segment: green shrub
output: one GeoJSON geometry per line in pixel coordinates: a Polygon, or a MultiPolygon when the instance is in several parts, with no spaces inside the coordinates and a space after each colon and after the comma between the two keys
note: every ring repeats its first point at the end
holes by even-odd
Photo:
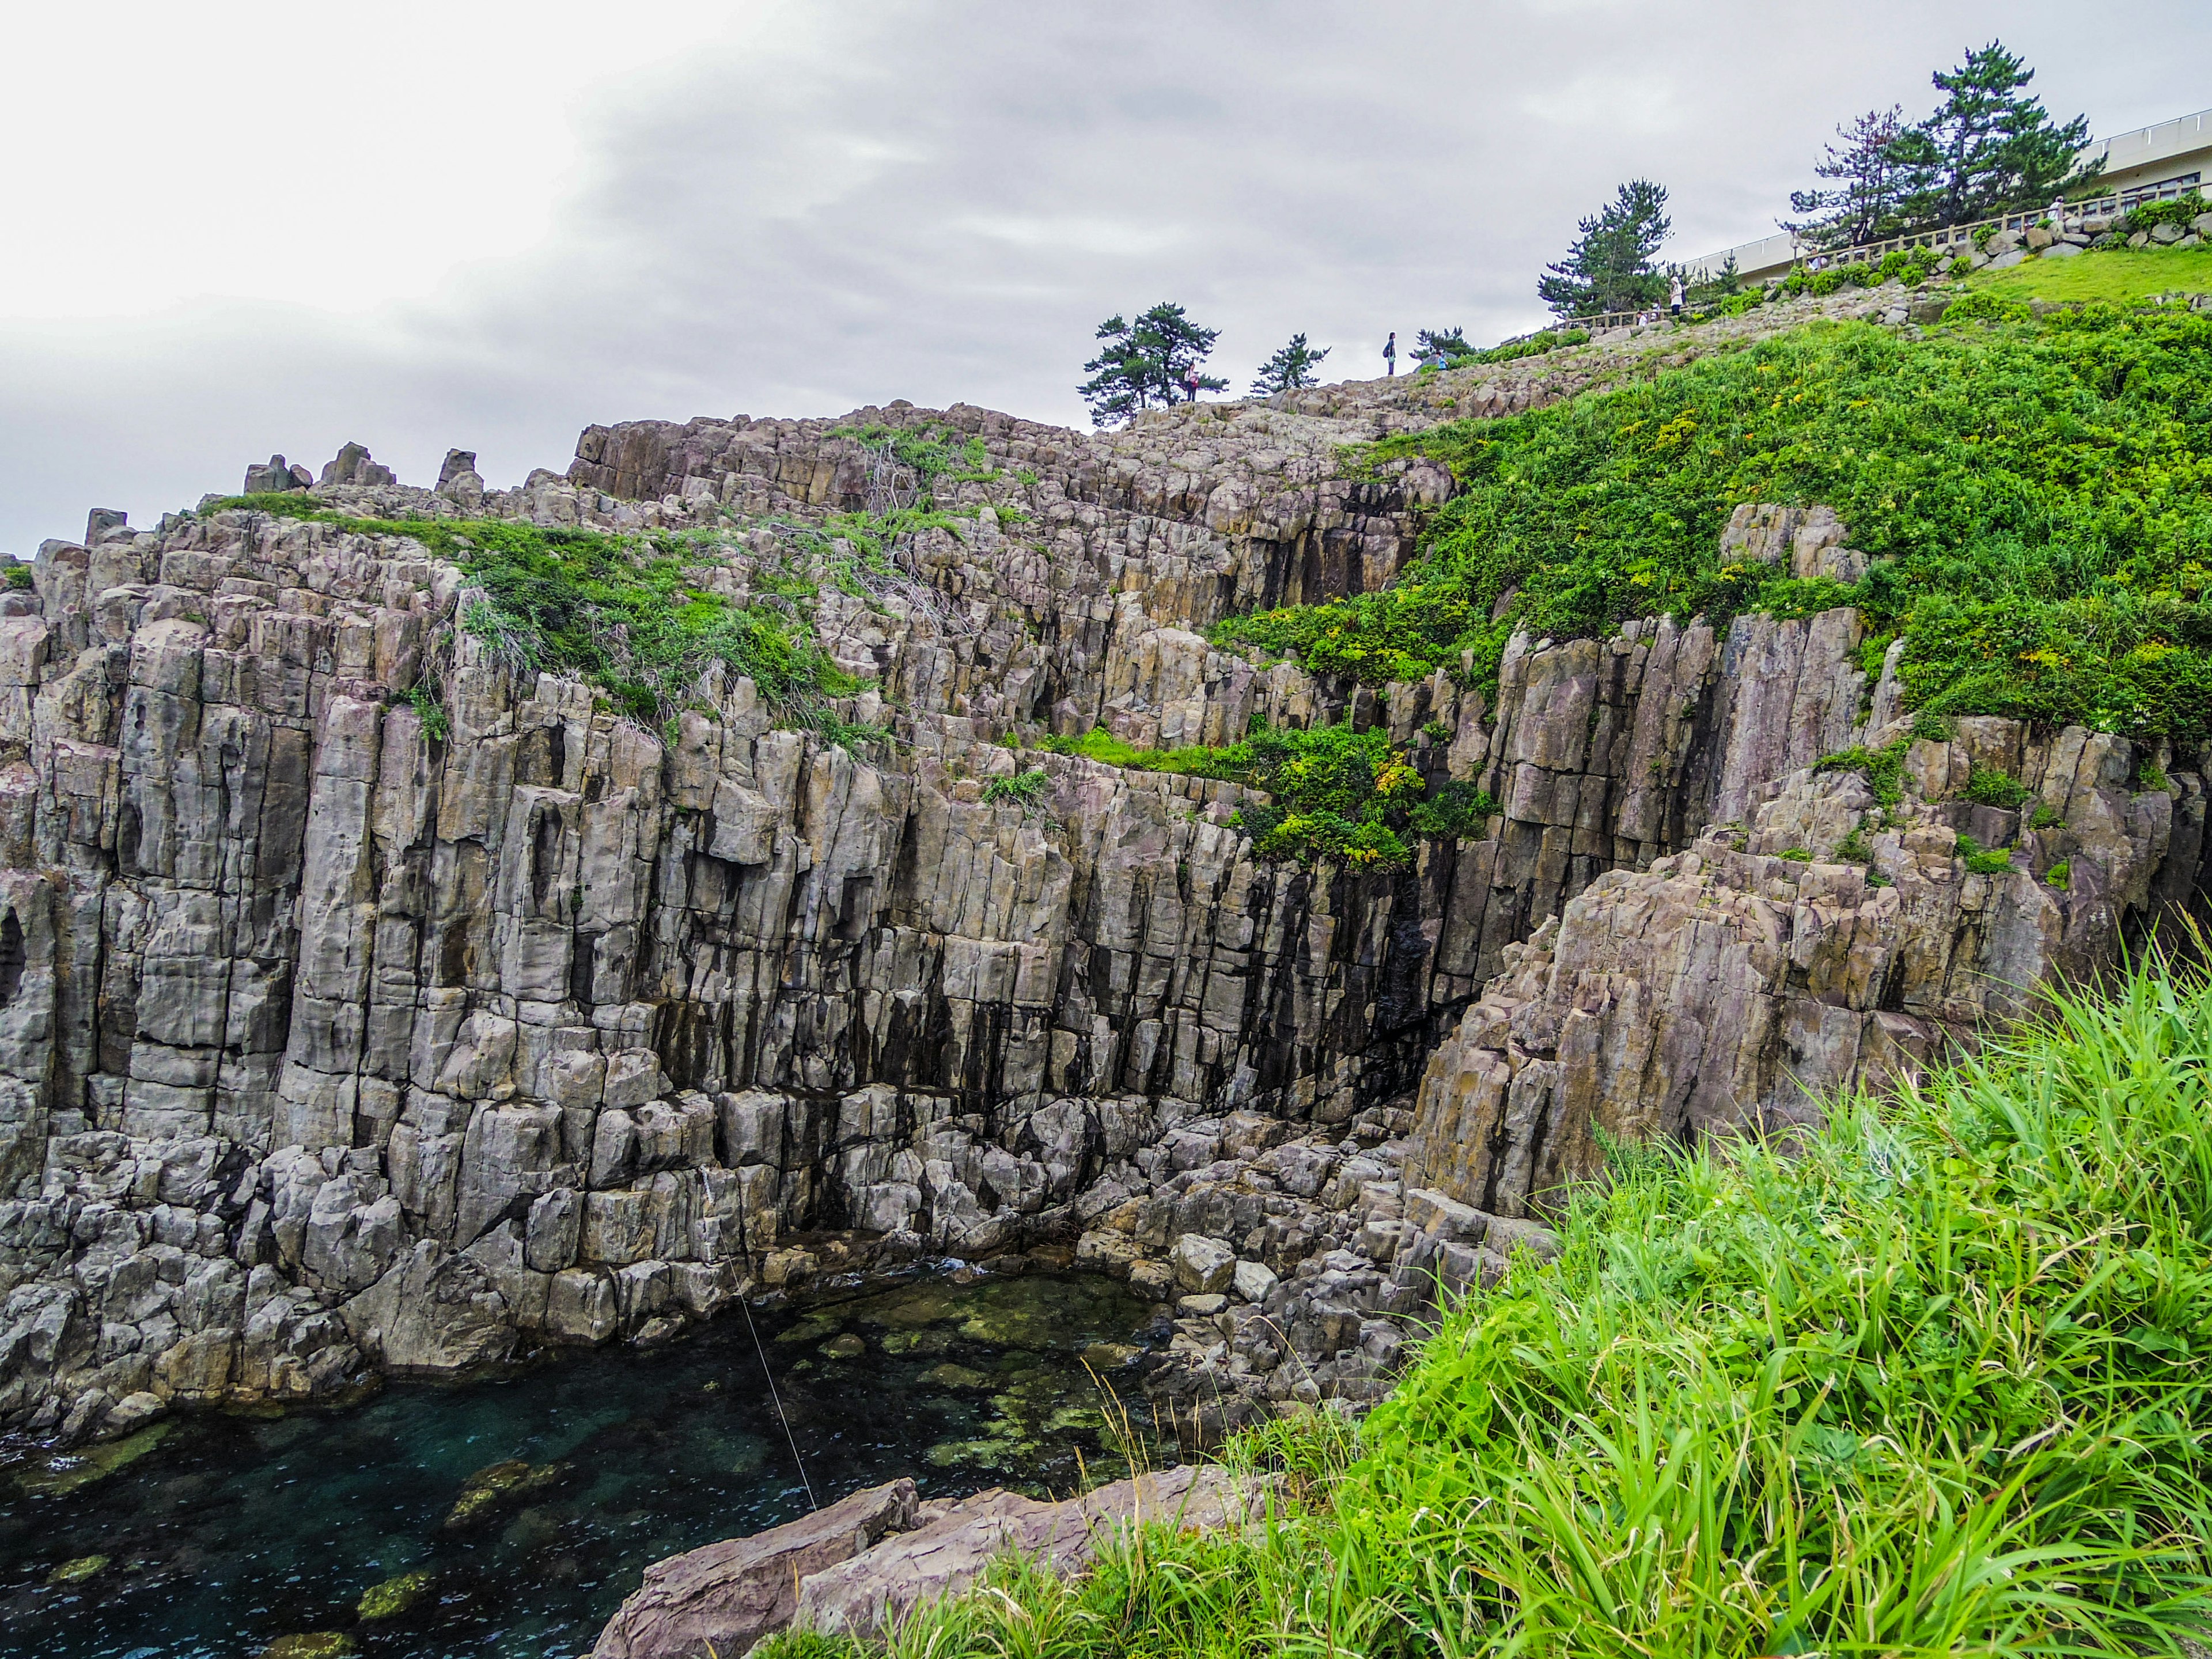
{"type": "Polygon", "coordinates": [[[1982,849],[1971,836],[1962,834],[1957,837],[1954,854],[1962,860],[1969,874],[1996,875],[2009,872],[2011,867],[2010,854],[2003,849],[1982,849]]]}
{"type": "Polygon", "coordinates": [[[1899,677],[1908,705],[1936,714],[1984,714],[2191,739],[2212,735],[2212,421],[2204,418],[2202,386],[2212,381],[2212,318],[2168,307],[2126,312],[2096,305],[2038,319],[1986,291],[1960,301],[1945,327],[1917,339],[1859,323],[1820,323],[1609,392],[1506,419],[1451,423],[1376,445],[1369,460],[1421,453],[1449,462],[1461,489],[1430,517],[1418,557],[1383,591],[1229,620],[1213,630],[1217,642],[1297,655],[1309,669],[1379,685],[1474,662],[1469,681],[1489,692],[1510,635],[1606,637],[1629,617],[1703,614],[1718,623],[1744,611],[1856,601],[1875,631],[1905,637],[1899,677]],[[1773,566],[1721,564],[1718,533],[1735,505],[1759,500],[1831,504],[1876,564],[1859,586],[1813,594],[1773,566]]]}
{"type": "Polygon", "coordinates": [[[1439,720],[1431,720],[1423,726],[1422,733],[1431,744],[1441,744],[1449,743],[1455,734],[1453,727],[1439,720]]]}
{"type": "Polygon", "coordinates": [[[2161,767],[2154,760],[2145,759],[2138,769],[2137,787],[2140,791],[2148,793],[2165,793],[2170,790],[2171,785],[2161,767]]]}
{"type": "Polygon", "coordinates": [[[2070,860],[2061,860],[2053,864],[2045,873],[2045,879],[2047,884],[2057,890],[2063,891],[2069,890],[2070,877],[2070,860]]]}
{"type": "Polygon", "coordinates": [[[2057,809],[2045,802],[2038,804],[2031,821],[2031,828],[2041,830],[2060,826],[2064,823],[2063,814],[2057,809]]]}
{"type": "MultiPolygon", "coordinates": [[[[1042,747],[1118,765],[1224,779],[1268,792],[1275,802],[1243,807],[1234,822],[1253,837],[1255,851],[1263,858],[1341,862],[1360,869],[1395,869],[1410,862],[1413,854],[1403,839],[1425,787],[1422,777],[1379,727],[1355,733],[1347,723],[1298,732],[1258,727],[1236,745],[1218,749],[1198,747],[1167,751],[1139,750],[1100,729],[1079,738],[1048,738],[1042,747]]],[[[1479,821],[1477,810],[1488,797],[1462,795],[1449,787],[1438,794],[1432,819],[1462,827],[1416,833],[1460,834],[1479,821]]]]}
{"type": "Polygon", "coordinates": [[[1016,775],[994,776],[986,783],[981,793],[981,799],[986,804],[1012,803],[1030,810],[1038,806],[1050,793],[1051,781],[1048,774],[1042,769],[1032,769],[1016,775]]]}
{"type": "Polygon", "coordinates": [[[29,562],[19,560],[7,564],[5,573],[6,587],[10,591],[31,591],[35,586],[33,568],[29,562]]]}
{"type": "Polygon", "coordinates": [[[1799,847],[1794,847],[1781,850],[1778,856],[1785,860],[1802,864],[1809,864],[1814,860],[1810,850],[1799,847]]]}
{"type": "Polygon", "coordinates": [[[2029,799],[2031,792],[2022,784],[2001,769],[1978,765],[1972,769],[1964,793],[1966,799],[1980,805],[2002,808],[2015,808],[2029,799]]]}
{"type": "Polygon", "coordinates": [[[1470,781],[1446,781],[1407,809],[1409,825],[1417,834],[1465,839],[1480,834],[1501,808],[1493,797],[1470,781]]]}
{"type": "Polygon", "coordinates": [[[1898,805],[1904,799],[1903,769],[1906,744],[1901,738],[1876,751],[1857,747],[1821,757],[1812,769],[1817,773],[1838,770],[1858,771],[1865,777],[1878,805],[1886,809],[1898,805]]]}
{"type": "Polygon", "coordinates": [[[2150,231],[2163,222],[2187,226],[2196,218],[2212,210],[2212,203],[2193,192],[2173,200],[2138,204],[2118,222],[2125,234],[2150,231]]]}
{"type": "Polygon", "coordinates": [[[1834,861],[1838,863],[1870,864],[1875,852],[1862,827],[1854,827],[1838,844],[1835,851],[1834,861]]]}
{"type": "Polygon", "coordinates": [[[418,684],[403,694],[399,699],[411,708],[420,718],[422,732],[430,741],[443,744],[451,738],[450,717],[435,690],[418,684]]]}

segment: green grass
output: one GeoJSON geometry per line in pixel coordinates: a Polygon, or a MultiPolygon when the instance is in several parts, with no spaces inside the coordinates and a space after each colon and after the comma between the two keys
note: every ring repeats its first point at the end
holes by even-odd
{"type": "MultiPolygon", "coordinates": [[[[459,625],[517,671],[575,674],[603,690],[617,710],[641,722],[662,725],[699,700],[698,682],[712,665],[750,679],[777,718],[847,747],[886,736],[883,729],[843,720],[831,704],[861,688],[821,649],[811,621],[811,582],[763,572],[748,598],[732,599],[708,587],[704,569],[726,557],[712,532],[630,534],[536,526],[515,520],[373,520],[335,514],[304,495],[231,497],[209,505],[208,512],[240,508],[341,525],[351,532],[409,538],[456,565],[483,592],[464,609],[459,625]]],[[[416,701],[432,737],[443,738],[447,716],[434,702],[416,701]]]]}
{"type": "Polygon", "coordinates": [[[2061,260],[2034,259],[2002,271],[1981,271],[1968,279],[1968,290],[1990,292],[2014,301],[2039,300],[2056,302],[2131,304],[2170,293],[2212,293],[2212,245],[2187,249],[2101,250],[2061,260]]]}
{"type": "MultiPolygon", "coordinates": [[[[1168,1656],[1556,1656],[1575,1659],[1746,1659],[1774,1653],[1863,1656],[2167,1654],[2211,1624],[2212,1116],[2204,1110],[2212,1000],[2203,982],[2142,965],[2105,1002],[2061,996],[2046,1016],[1894,1097],[1832,1102],[1828,1126],[1793,1147],[1618,1149],[1605,1182],[1571,1196],[1555,1265],[1528,1262],[1455,1311],[1352,1446],[1322,1422],[1279,1423],[1231,1449],[1232,1461],[1287,1470],[1289,1492],[1266,1528],[1246,1538],[1182,1536],[1160,1527],[1069,1586],[1005,1564],[985,1590],[923,1611],[889,1644],[894,1655],[1168,1656]]],[[[792,1657],[860,1650],[791,1645],[792,1657]]]]}
{"type": "Polygon", "coordinates": [[[1386,871],[1403,867],[1413,860],[1407,836],[1467,836],[1479,834],[1498,804],[1470,783],[1446,781],[1431,792],[1419,771],[1379,727],[1355,733],[1348,724],[1298,731],[1256,728],[1237,744],[1219,748],[1139,749],[1099,727],[1079,738],[1046,738],[1040,745],[1051,752],[1078,756],[1125,768],[1221,779],[1265,791],[1277,798],[1272,804],[1244,805],[1232,820],[1253,836],[1254,850],[1264,859],[1335,863],[1362,870],[1386,871]]]}
{"type": "Polygon", "coordinates": [[[2094,307],[2037,319],[1994,292],[1970,296],[1923,339],[1857,323],[1819,323],[1624,387],[1510,419],[1455,422],[1375,446],[1370,458],[1425,453],[1450,464],[1462,493],[1431,516],[1415,562],[1382,592],[1231,620],[1215,629],[1216,641],[1297,654],[1309,668],[1382,685],[1446,668],[1491,690],[1510,635],[1605,636],[1631,617],[1704,614],[1719,623],[1747,611],[1798,616],[1847,602],[1863,607],[1877,634],[1905,638],[1900,671],[1909,706],[1936,714],[1996,714],[2148,735],[2212,736],[2212,315],[2094,307]],[[1875,566],[1863,583],[1793,580],[1784,568],[1721,562],[1717,540],[1731,509],[1747,501],[1832,505],[1875,566]]]}

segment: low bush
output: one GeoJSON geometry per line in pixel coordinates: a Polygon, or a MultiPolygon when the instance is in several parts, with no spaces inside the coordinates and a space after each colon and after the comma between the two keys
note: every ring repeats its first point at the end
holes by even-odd
{"type": "Polygon", "coordinates": [[[1972,768],[1964,792],[1966,799],[1977,804],[2002,808],[2016,808],[2030,798],[2031,792],[2021,783],[2000,769],[1976,765],[1972,768]]]}
{"type": "Polygon", "coordinates": [[[1973,874],[1995,875],[2008,873],[2011,868],[2010,853],[2002,849],[1983,849],[1972,836],[1961,834],[1957,837],[1954,852],[1963,860],[1967,872],[1973,874]]]}
{"type": "Polygon", "coordinates": [[[1348,723],[1304,731],[1257,728],[1236,745],[1141,750],[1098,728],[1079,738],[1046,738],[1041,747],[1121,766],[1221,779],[1267,792],[1274,801],[1243,807],[1235,821],[1253,836],[1255,851],[1265,858],[1316,862],[1325,859],[1361,869],[1388,870],[1412,862],[1407,836],[1471,836],[1498,808],[1492,798],[1471,784],[1446,782],[1430,797],[1424,778],[1380,727],[1354,733],[1348,723]]]}
{"type": "Polygon", "coordinates": [[[1030,810],[1038,806],[1049,793],[1051,781],[1048,774],[1042,769],[1032,769],[1016,775],[994,777],[986,783],[981,793],[986,804],[1012,803],[1030,810]]]}

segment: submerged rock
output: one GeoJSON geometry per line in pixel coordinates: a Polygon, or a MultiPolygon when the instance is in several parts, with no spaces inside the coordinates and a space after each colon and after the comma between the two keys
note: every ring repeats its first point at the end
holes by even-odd
{"type": "Polygon", "coordinates": [[[413,1607],[431,1592],[434,1581],[433,1574],[419,1571],[399,1575],[386,1580],[365,1590],[358,1601],[356,1610],[358,1617],[367,1623],[400,1616],[413,1607]]]}
{"type": "Polygon", "coordinates": [[[568,1464],[557,1462],[536,1467],[521,1459],[502,1461],[477,1470],[467,1479],[457,1500],[441,1524],[446,1530],[459,1530],[483,1520],[514,1500],[555,1483],[568,1473],[568,1464]]]}
{"type": "Polygon", "coordinates": [[[95,1576],[110,1564],[111,1558],[105,1554],[91,1554],[70,1560],[57,1566],[48,1574],[46,1583],[51,1586],[65,1586],[82,1583],[95,1576]]]}
{"type": "Polygon", "coordinates": [[[72,1452],[47,1454],[16,1468],[15,1482],[27,1495],[58,1497],[105,1479],[156,1449],[168,1436],[173,1425],[161,1420],[121,1439],[96,1444],[72,1452]]]}
{"type": "Polygon", "coordinates": [[[267,1644],[262,1650],[260,1659],[347,1659],[359,1650],[351,1636],[336,1631],[283,1635],[267,1644]]]}

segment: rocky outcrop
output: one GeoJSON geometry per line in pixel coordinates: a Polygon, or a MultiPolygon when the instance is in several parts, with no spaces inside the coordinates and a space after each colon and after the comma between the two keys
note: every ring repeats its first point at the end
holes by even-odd
{"type": "Polygon", "coordinates": [[[757,1639],[789,1626],[869,1637],[895,1624],[920,1605],[968,1588],[997,1559],[1018,1553],[1044,1571],[1066,1575],[1085,1570],[1101,1550],[1149,1522],[1200,1532],[1243,1525],[1264,1513],[1267,1484],[1237,1478],[1221,1468],[1184,1465],[1111,1483],[1080,1498],[1049,1503],[995,1488],[960,1500],[916,1504],[913,1482],[902,1480],[859,1492],[804,1520],[670,1559],[647,1568],[644,1583],[602,1631],[592,1659],[707,1659],[710,1653],[741,1654],[757,1639]]]}
{"type": "Polygon", "coordinates": [[[1430,1060],[1419,1090],[1405,1176],[1498,1217],[1525,1217],[1600,1165],[1603,1139],[1698,1138],[1813,1121],[1829,1095],[1913,1075],[1923,1062],[2028,1011],[2039,987],[2085,978],[2117,959],[2121,945],[2197,902],[2203,881],[2205,795],[2200,770],[2166,772],[2127,742],[2075,727],[2042,738],[2014,720],[1960,720],[1954,740],[1915,740],[1902,722],[1855,733],[1869,749],[1898,745],[1902,799],[1884,809],[1858,771],[1797,769],[1743,823],[1718,824],[1686,852],[1601,875],[1521,945],[1430,1060]],[[2003,807],[1958,798],[1978,771],[2018,783],[2025,799],[2003,807]]]}
{"type": "Polygon", "coordinates": [[[873,1548],[886,1534],[909,1532],[917,1523],[917,1496],[913,1480],[902,1479],[855,1492],[808,1516],[744,1538],[719,1542],[647,1566],[641,1589],[628,1598],[603,1630],[592,1659],[712,1659],[720,1654],[743,1655],[755,1641],[792,1623],[802,1590],[816,1576],[873,1548]]]}
{"type": "MultiPolygon", "coordinates": [[[[1371,588],[1399,569],[1449,477],[1418,462],[1339,477],[1338,447],[1461,413],[1534,405],[1737,335],[1738,319],[1709,334],[1613,341],[1524,364],[1150,413],[1121,433],[1079,434],[975,410],[863,409],[843,421],[641,422],[586,431],[572,468],[494,490],[456,450],[434,491],[407,489],[349,445],[306,501],[360,519],[501,517],[619,532],[683,532],[691,582],[736,599],[811,582],[817,635],[862,687],[837,713],[895,735],[842,746],[776,721],[751,681],[711,672],[667,727],[650,730],[467,626],[468,579],[408,538],[214,502],[142,532],[107,511],[39,553],[34,592],[0,594],[0,1425],[69,1437],[118,1431],[169,1401],[333,1398],[382,1372],[469,1370],[550,1344],[656,1340],[744,1295],[869,1265],[1051,1248],[1182,1302],[1161,1407],[1204,1432],[1289,1401],[1372,1396],[1443,1261],[1465,1283],[1555,1180],[1586,1168],[1592,1126],[1723,1127],[1791,1109],[1800,1083],[1855,1076],[2016,1003],[1974,975],[2023,984],[2106,960],[2123,931],[2195,891],[2202,811],[2194,759],[2166,754],[2167,791],[2128,790],[2138,757],[2109,738],[1973,731],[1912,751],[1913,806],[1872,839],[1886,890],[1826,862],[1864,805],[1813,763],[1893,720],[1894,680],[1869,677],[1857,615],[1634,623],[1611,641],[1515,641],[1492,707],[1444,675],[1375,692],[1211,646],[1206,629],[1233,611],[1371,588]],[[1267,863],[1234,826],[1235,785],[1132,772],[1026,746],[1100,724],[1138,744],[1232,741],[1252,720],[1383,724],[1431,781],[1479,781],[1501,807],[1480,836],[1425,841],[1414,868],[1376,876],[1267,863]],[[1944,825],[2002,846],[2010,833],[1955,799],[1984,749],[2044,793],[2064,826],[2020,827],[2016,881],[1936,870],[1944,825]],[[890,432],[959,450],[935,490],[949,523],[902,538],[890,574],[853,562],[836,515],[911,497],[890,432]],[[1417,1192],[1492,1218],[1426,1226],[1417,1192]],[[1006,799],[993,780],[1042,770],[1042,799],[1006,799]],[[2039,878],[2072,854],[2067,893],[2039,878]]],[[[1839,576],[1859,559],[1832,514],[1753,509],[1729,528],[1743,554],[1839,576]]],[[[296,487],[280,457],[250,482],[296,487]]]]}

